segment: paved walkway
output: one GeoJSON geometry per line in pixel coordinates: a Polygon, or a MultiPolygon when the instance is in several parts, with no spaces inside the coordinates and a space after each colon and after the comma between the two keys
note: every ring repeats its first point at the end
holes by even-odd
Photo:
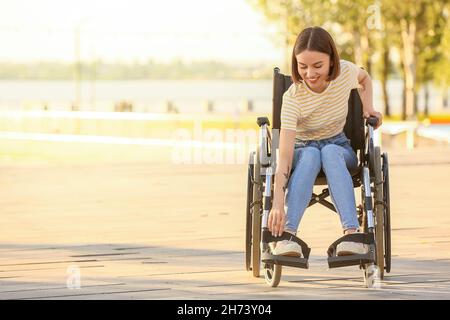
{"type": "Polygon", "coordinates": [[[391,177],[391,197],[393,252],[392,272],[388,274],[378,290],[364,289],[362,271],[357,267],[327,269],[326,248],[341,234],[338,216],[320,205],[309,208],[300,227],[299,235],[312,247],[310,269],[284,268],[281,284],[276,288],[267,287],[263,278],[253,278],[244,266],[244,242],[246,179],[246,167],[241,165],[172,165],[152,163],[85,164],[81,165],[0,165],[1,208],[0,239],[0,299],[450,299],[450,202],[448,182],[450,178],[450,148],[436,147],[404,151],[389,150],[391,177]]]}

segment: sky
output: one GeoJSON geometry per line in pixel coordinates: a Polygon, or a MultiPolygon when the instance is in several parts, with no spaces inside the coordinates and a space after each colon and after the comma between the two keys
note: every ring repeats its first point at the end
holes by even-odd
{"type": "Polygon", "coordinates": [[[268,23],[260,12],[251,7],[246,0],[74,0],[0,0],[0,40],[2,44],[0,52],[0,61],[16,62],[46,60],[73,61],[78,54],[84,62],[98,58],[107,61],[146,61],[150,59],[163,62],[178,59],[186,61],[199,60],[215,60],[227,62],[282,62],[283,50],[276,42],[276,26],[268,23]]]}

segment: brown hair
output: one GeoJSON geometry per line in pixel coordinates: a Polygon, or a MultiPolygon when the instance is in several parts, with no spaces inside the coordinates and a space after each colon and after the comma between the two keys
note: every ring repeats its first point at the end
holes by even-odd
{"type": "Polygon", "coordinates": [[[330,70],[328,76],[329,81],[336,79],[340,73],[340,58],[332,37],[326,30],[317,26],[309,27],[303,30],[298,36],[293,49],[292,58],[292,78],[295,83],[299,83],[303,80],[298,71],[298,62],[296,56],[305,50],[316,51],[328,54],[330,57],[330,70]]]}

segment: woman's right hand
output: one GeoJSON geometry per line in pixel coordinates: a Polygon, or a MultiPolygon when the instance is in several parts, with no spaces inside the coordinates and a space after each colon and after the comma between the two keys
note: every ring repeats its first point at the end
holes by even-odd
{"type": "Polygon", "coordinates": [[[268,227],[273,236],[281,236],[284,230],[285,222],[286,221],[285,214],[284,206],[273,206],[269,214],[268,221],[268,227]]]}

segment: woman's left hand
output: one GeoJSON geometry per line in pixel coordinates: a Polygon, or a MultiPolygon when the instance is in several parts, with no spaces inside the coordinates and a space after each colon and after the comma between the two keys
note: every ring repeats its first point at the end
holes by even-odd
{"type": "Polygon", "coordinates": [[[382,124],[382,119],[383,117],[381,113],[377,111],[373,110],[369,111],[364,111],[364,118],[369,118],[371,116],[375,116],[378,120],[377,125],[373,128],[375,129],[379,128],[382,124]]]}

